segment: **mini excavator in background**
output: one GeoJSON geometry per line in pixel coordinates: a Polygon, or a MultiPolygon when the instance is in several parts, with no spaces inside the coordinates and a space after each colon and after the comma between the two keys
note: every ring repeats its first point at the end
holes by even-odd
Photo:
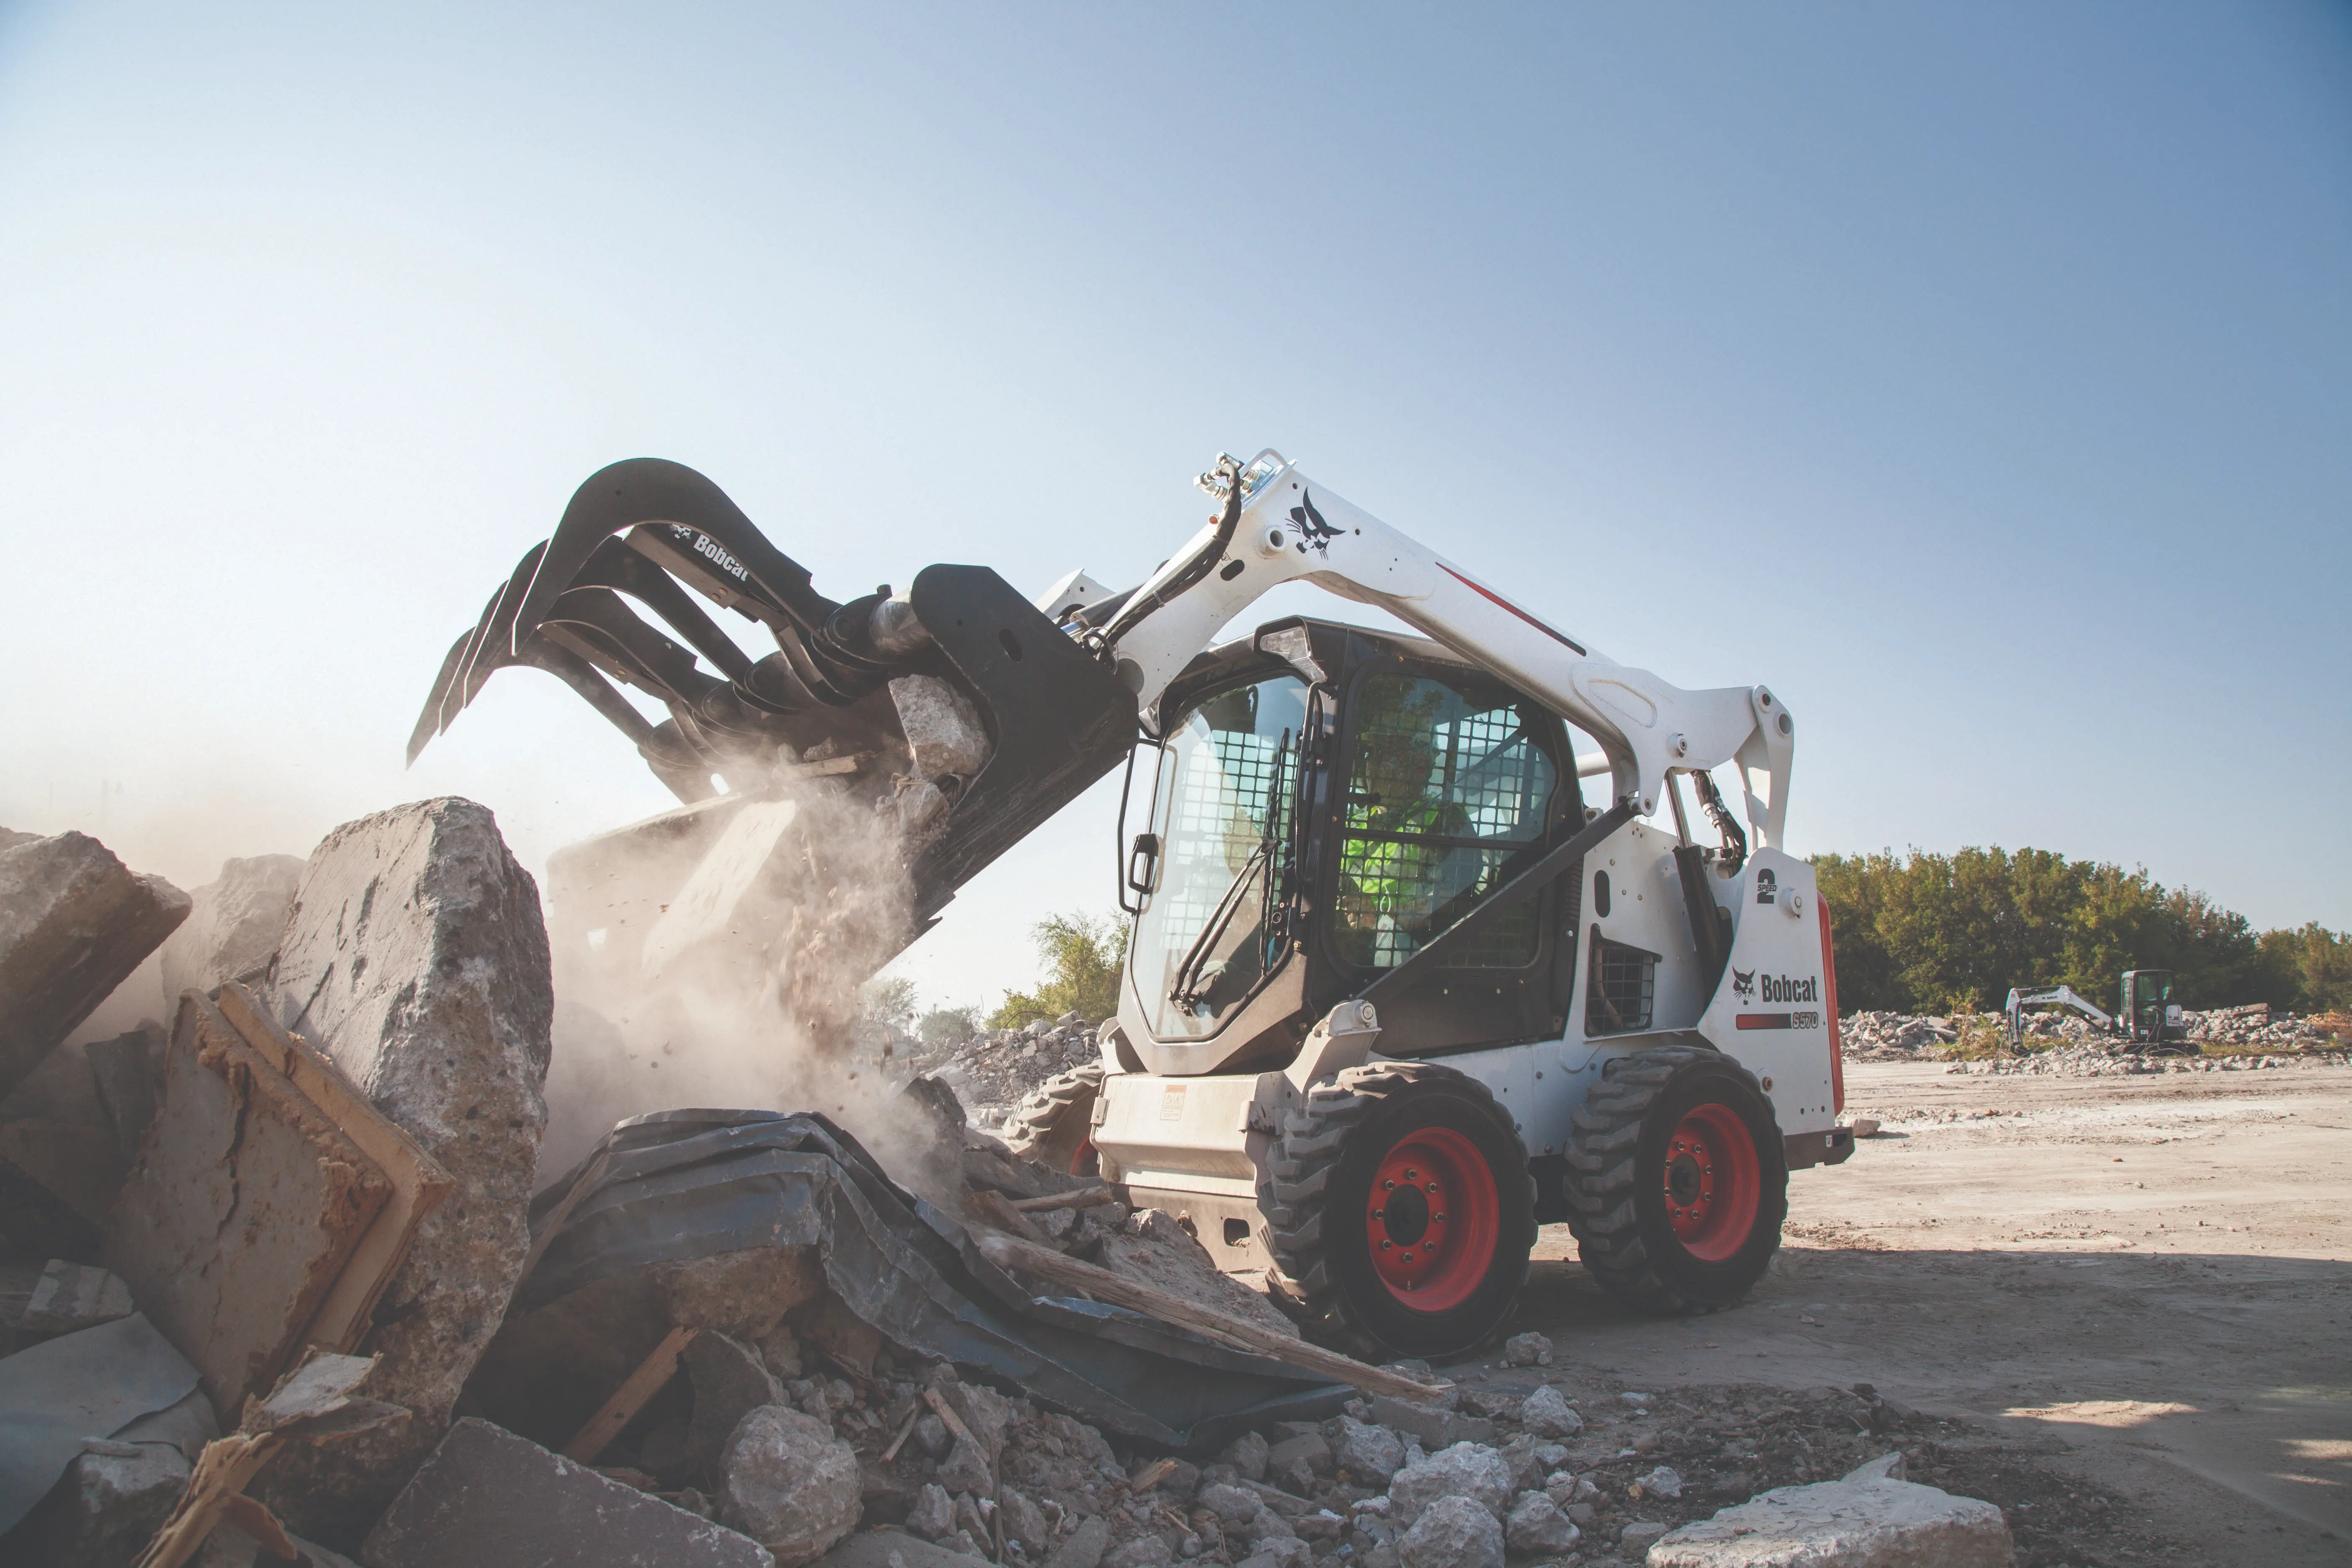
{"type": "Polygon", "coordinates": [[[1267,452],[1201,476],[1218,509],[1200,532],[1140,584],[1116,593],[1077,572],[1033,602],[984,566],[929,565],[906,590],[833,602],[702,475],[646,458],[593,475],[448,655],[409,747],[412,759],[503,666],[528,664],[562,679],[617,726],[683,802],[756,798],[818,765],[849,799],[908,817],[917,933],[975,872],[1115,767],[1129,769],[1116,877],[1131,932],[1118,1016],[1100,1030],[1100,1059],[1044,1086],[1007,1129],[1017,1149],[1116,1182],[1135,1203],[1175,1211],[1226,1268],[1265,1268],[1300,1315],[1339,1341],[1391,1355],[1447,1356],[1483,1342],[1505,1320],[1541,1223],[1566,1222],[1600,1283],[1637,1308],[1676,1313],[1727,1306],[1755,1285],[1780,1244],[1790,1170],[1848,1158],[1830,920],[1809,866],[1782,847],[1795,720],[1765,686],[1686,690],[1603,657],[1267,452]],[[1220,642],[1219,632],[1274,585],[1299,580],[1390,612],[1419,637],[1293,616],[1220,642]],[[762,625],[777,648],[755,658],[720,628],[697,597],[762,625]],[[940,712],[965,715],[970,744],[938,742],[940,712]],[[1714,780],[1719,767],[1737,777],[1745,826],[1714,780]],[[652,721],[613,685],[642,690],[667,711],[652,721]]]}

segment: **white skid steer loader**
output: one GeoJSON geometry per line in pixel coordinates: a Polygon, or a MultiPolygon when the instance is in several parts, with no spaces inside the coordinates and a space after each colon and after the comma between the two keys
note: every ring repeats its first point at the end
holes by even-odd
{"type": "Polygon", "coordinates": [[[914,868],[919,914],[932,917],[964,879],[1123,759],[1129,769],[1118,878],[1132,926],[1118,1018],[1101,1030],[1101,1060],[1047,1084],[1007,1133],[1017,1149],[1120,1184],[1135,1202],[1176,1212],[1227,1268],[1263,1268],[1332,1336],[1393,1355],[1447,1356],[1480,1343],[1504,1321],[1541,1223],[1566,1221],[1599,1282],[1634,1306],[1674,1313],[1728,1305],[1755,1285],[1780,1243],[1790,1169],[1847,1159],[1830,922],[1808,866],[1782,847],[1795,721],[1765,687],[1685,691],[1593,651],[1266,452],[1201,476],[1220,512],[1140,586],[1117,594],[1076,573],[1031,604],[982,567],[929,566],[908,591],[835,605],[691,469],[640,459],[599,473],[452,651],[412,742],[412,756],[506,663],[548,668],[598,704],[682,797],[752,793],[811,745],[877,760],[839,783],[887,806],[921,770],[906,678],[929,675],[967,700],[987,733],[943,791],[914,868]],[[1423,637],[1297,617],[1217,644],[1217,633],[1270,587],[1297,579],[1391,612],[1423,637]],[[770,628],[779,651],[754,662],[695,605],[680,583],[770,628]],[[671,716],[656,725],[605,683],[608,676],[656,696],[671,716]],[[1744,829],[1711,776],[1727,765],[1744,794],[1744,829]],[[642,622],[614,595],[653,610],[692,650],[642,622]],[[1693,843],[1685,788],[1718,842],[1693,843]]]}

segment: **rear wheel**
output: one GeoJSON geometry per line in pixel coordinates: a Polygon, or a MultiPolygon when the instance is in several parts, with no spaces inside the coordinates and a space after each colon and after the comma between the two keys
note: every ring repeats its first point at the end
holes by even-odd
{"type": "Polygon", "coordinates": [[[1737,1302],[1760,1279],[1778,1247],[1786,1214],[1787,1155],[1771,1106],[1753,1074],[1722,1053],[1691,1047],[1660,1047],[1607,1063],[1602,1079],[1575,1112],[1567,1183],[1572,1226],[1585,1266],[1613,1296],[1641,1310],[1664,1312],[1709,1311],[1737,1302]]]}
{"type": "Polygon", "coordinates": [[[1095,1106],[1099,1098],[1105,1069],[1099,1062],[1088,1063],[1048,1080],[1022,1103],[1004,1128],[1004,1142],[1016,1154],[1072,1175],[1094,1175],[1099,1173],[1099,1157],[1090,1137],[1095,1106]]]}
{"type": "Polygon", "coordinates": [[[1510,1120],[1483,1085],[1450,1068],[1398,1062],[1352,1068],[1310,1091],[1305,1105],[1286,1117],[1257,1188],[1277,1262],[1326,1332],[1346,1343],[1394,1355],[1428,1357],[1459,1353],[1481,1342],[1500,1324],[1526,1275],[1534,1236],[1534,1188],[1525,1151],[1510,1120]]]}

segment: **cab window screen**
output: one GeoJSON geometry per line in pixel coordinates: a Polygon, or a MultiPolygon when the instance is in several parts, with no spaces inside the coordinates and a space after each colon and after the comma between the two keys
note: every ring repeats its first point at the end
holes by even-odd
{"type": "MultiPolygon", "coordinates": [[[[1501,883],[1505,863],[1540,838],[1557,777],[1556,764],[1530,730],[1539,717],[1507,689],[1473,679],[1439,679],[1397,672],[1370,676],[1359,689],[1353,761],[1344,802],[1334,928],[1342,960],[1371,968],[1393,968],[1444,931],[1501,883]]],[[[1538,904],[1530,900],[1506,913],[1463,951],[1445,960],[1448,967],[1519,967],[1533,961],[1538,945],[1538,904]]]]}

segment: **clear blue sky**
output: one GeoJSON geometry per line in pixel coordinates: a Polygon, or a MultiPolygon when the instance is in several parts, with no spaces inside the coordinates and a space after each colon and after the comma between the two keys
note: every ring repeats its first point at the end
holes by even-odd
{"type": "MultiPolygon", "coordinates": [[[[1690,686],[1769,681],[1802,721],[1790,828],[1800,851],[2023,843],[2145,867],[2270,923],[2352,924],[2352,9],[2285,1],[2233,5],[779,7],[0,4],[0,824],[100,829],[136,864],[194,883],[228,854],[304,849],[337,820],[431,792],[491,804],[526,858],[667,802],[625,744],[551,680],[509,673],[405,774],[399,751],[444,648],[594,467],[650,453],[702,468],[840,597],[940,559],[984,561],[1034,591],[1074,565],[1124,583],[1160,561],[1203,512],[1187,480],[1219,449],[1280,446],[1324,481],[1622,658],[1690,686]]],[[[981,999],[1034,973],[1023,931],[1045,909],[1108,908],[1109,808],[1092,797],[974,885],[902,965],[930,999],[981,999]]]]}

